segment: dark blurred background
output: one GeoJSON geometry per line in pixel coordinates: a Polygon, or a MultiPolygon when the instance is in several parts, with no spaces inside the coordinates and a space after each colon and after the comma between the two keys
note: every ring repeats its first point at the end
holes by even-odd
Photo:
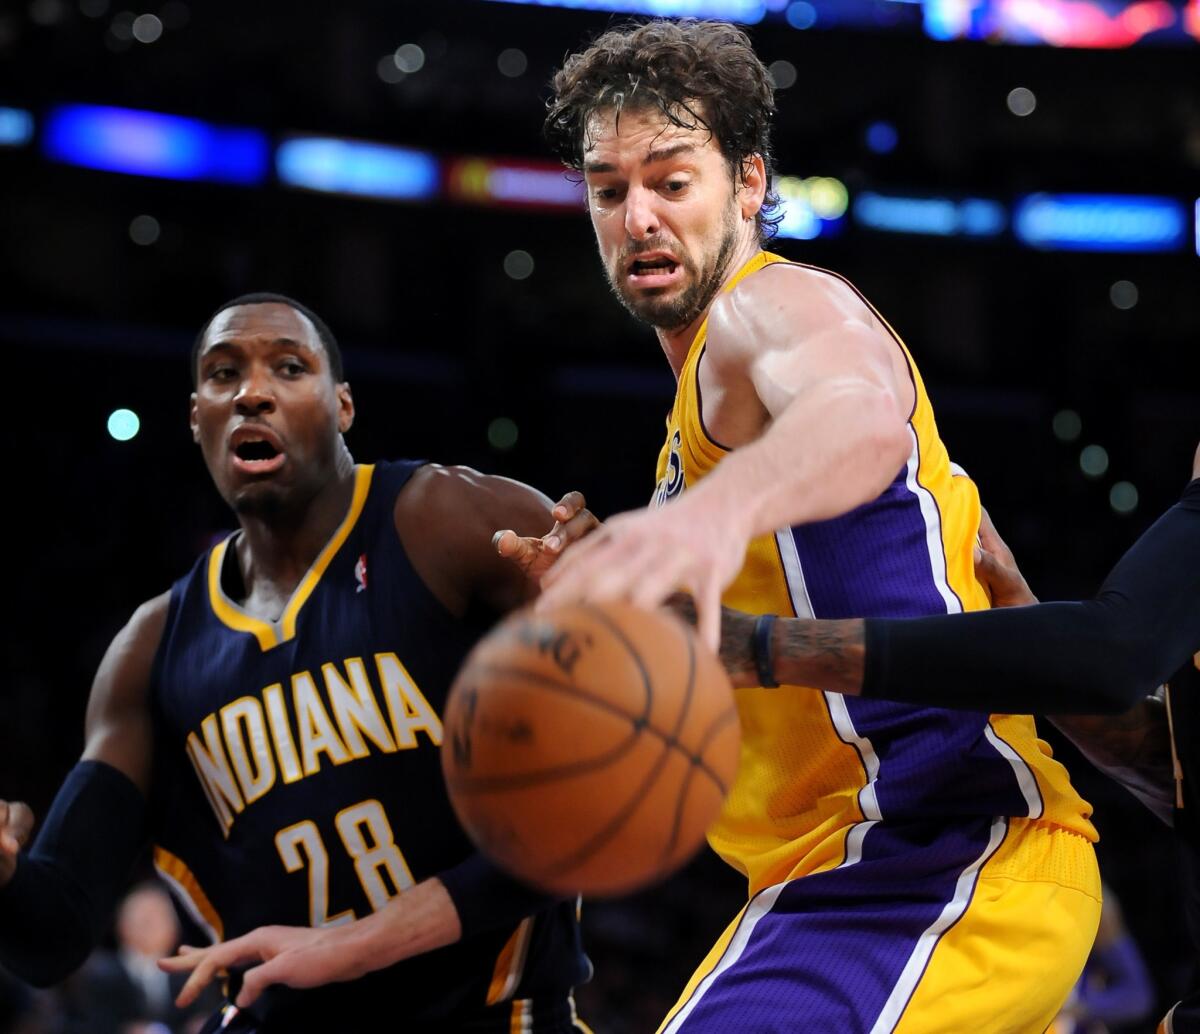
{"type": "MultiPolygon", "coordinates": [[[[188,352],[194,332],[218,303],[245,290],[282,290],[318,310],[342,341],[360,415],[349,442],[358,460],[413,454],[512,475],[555,495],[579,487],[600,516],[645,504],[673,386],[655,341],[609,298],[577,190],[553,166],[538,135],[549,76],[562,57],[618,16],[601,7],[742,17],[779,87],[776,150],[789,215],[775,251],[847,274],[878,306],[917,356],[952,456],[979,481],[986,504],[1043,599],[1090,595],[1108,566],[1180,490],[1200,432],[1200,268],[1195,229],[1200,191],[1200,2],[1082,0],[796,0],[535,5],[464,0],[322,4],[99,0],[23,0],[0,5],[0,341],[9,377],[4,427],[11,572],[0,684],[0,796],[28,800],[41,815],[78,754],[90,677],[107,642],[140,601],[163,590],[231,519],[212,489],[187,431],[188,352]]],[[[651,1030],[744,895],[738,878],[709,856],[669,885],[626,902],[584,909],[597,980],[579,994],[581,1014],[604,1032],[651,1030]]],[[[1102,867],[1147,961],[1160,1007],[1174,1000],[1196,975],[1182,927],[1168,832],[1048,732],[1096,810],[1102,867]]],[[[65,1030],[55,999],[27,997],[0,991],[0,1030],[65,1030]]]]}

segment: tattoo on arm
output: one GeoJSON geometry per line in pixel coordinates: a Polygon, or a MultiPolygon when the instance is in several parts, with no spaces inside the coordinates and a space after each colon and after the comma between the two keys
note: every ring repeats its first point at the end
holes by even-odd
{"type": "Polygon", "coordinates": [[[811,620],[792,619],[776,622],[773,641],[776,679],[782,684],[809,686],[824,690],[856,695],[861,692],[865,660],[864,624],[862,620],[811,620]]]}
{"type": "Polygon", "coordinates": [[[1090,762],[1125,787],[1168,824],[1172,823],[1175,794],[1174,775],[1169,730],[1164,701],[1157,695],[1145,699],[1130,711],[1118,716],[1054,716],[1050,719],[1076,746],[1090,762]]]}

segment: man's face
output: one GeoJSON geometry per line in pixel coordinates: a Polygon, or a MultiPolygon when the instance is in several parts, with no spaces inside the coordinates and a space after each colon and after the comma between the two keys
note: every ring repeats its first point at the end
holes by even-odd
{"type": "Polygon", "coordinates": [[[284,303],[239,305],[220,312],[208,327],[198,355],[197,390],[192,397],[191,427],[219,492],[238,514],[272,516],[304,505],[335,475],[340,433],[349,429],[355,411],[347,384],[334,384],[320,337],[309,319],[284,303]]]}
{"type": "Polygon", "coordinates": [[[626,109],[617,121],[612,110],[596,112],[588,122],[583,164],[591,218],[608,278],[620,301],[632,314],[659,329],[672,330],[686,327],[706,308],[725,279],[732,254],[741,239],[742,211],[737,186],[713,136],[703,128],[687,129],[674,125],[656,109],[626,109]]]}

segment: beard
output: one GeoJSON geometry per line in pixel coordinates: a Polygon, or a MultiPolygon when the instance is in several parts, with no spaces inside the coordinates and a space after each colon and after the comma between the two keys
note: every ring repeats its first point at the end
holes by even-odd
{"type": "Polygon", "coordinates": [[[606,267],[606,273],[611,287],[618,300],[631,315],[657,329],[669,331],[685,327],[696,319],[712,301],[724,280],[736,243],[737,218],[733,209],[729,209],[723,222],[721,239],[714,258],[703,270],[690,255],[670,246],[664,238],[651,238],[637,243],[636,247],[621,254],[615,271],[606,267]],[[668,250],[678,255],[686,276],[686,286],[673,297],[641,291],[633,292],[628,289],[622,272],[635,255],[656,250],[668,250]]]}

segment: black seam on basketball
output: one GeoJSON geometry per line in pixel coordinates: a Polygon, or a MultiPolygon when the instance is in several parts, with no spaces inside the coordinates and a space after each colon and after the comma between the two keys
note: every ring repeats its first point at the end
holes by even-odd
{"type": "Polygon", "coordinates": [[[589,856],[599,850],[620,832],[622,828],[638,809],[645,795],[657,780],[670,754],[671,744],[665,741],[659,757],[641,783],[633,792],[629,801],[608,823],[572,852],[544,870],[543,876],[552,879],[575,868],[589,856]]]}
{"type": "Polygon", "coordinates": [[[630,721],[630,735],[601,756],[529,772],[487,777],[457,776],[447,778],[447,784],[457,792],[467,794],[526,788],[557,779],[579,775],[614,762],[631,749],[637,741],[640,729],[649,728],[622,709],[577,687],[536,671],[524,668],[486,664],[475,664],[467,671],[494,676],[518,677],[540,685],[546,689],[568,695],[592,704],[598,708],[630,721]]]}
{"type": "Polygon", "coordinates": [[[620,641],[634,661],[640,673],[645,691],[645,707],[641,721],[648,722],[653,700],[653,684],[648,670],[636,648],[623,631],[604,611],[594,606],[584,604],[580,608],[608,628],[611,633],[620,641]]]}

